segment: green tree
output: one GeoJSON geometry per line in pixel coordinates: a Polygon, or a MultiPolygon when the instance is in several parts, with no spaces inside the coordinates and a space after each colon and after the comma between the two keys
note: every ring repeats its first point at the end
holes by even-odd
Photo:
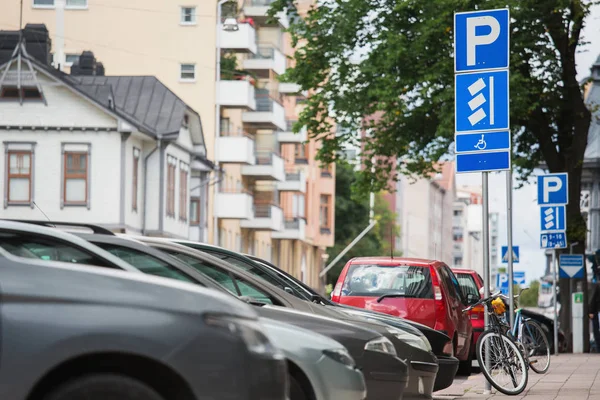
{"type": "MultiPolygon", "coordinates": [[[[352,196],[351,187],[355,181],[358,174],[354,167],[346,162],[339,160],[336,164],[336,190],[335,221],[336,233],[334,246],[327,251],[331,261],[369,225],[369,198],[352,196]]],[[[395,214],[390,211],[386,201],[381,194],[377,194],[375,198],[374,217],[378,222],[372,230],[364,237],[328,272],[327,281],[334,284],[347,261],[354,257],[361,256],[370,256],[391,255],[390,235],[395,236],[399,234],[399,228],[395,223],[395,214]]],[[[397,250],[394,255],[402,255],[397,250]]]]}
{"type": "MultiPolygon", "coordinates": [[[[569,241],[579,243],[575,252],[584,253],[586,227],[579,204],[583,158],[592,114],[584,102],[583,90],[576,78],[575,54],[584,42],[581,33],[594,0],[322,0],[301,18],[291,18],[290,33],[295,47],[294,64],[282,78],[312,92],[294,130],[306,126],[311,136],[321,141],[318,158],[327,163],[333,161],[344,144],[357,142],[354,132],[368,127],[372,134],[363,144],[364,165],[353,184],[356,192],[363,195],[386,189],[391,178],[406,175],[428,175],[435,169],[436,162],[449,153],[454,135],[453,13],[457,12],[508,7],[511,13],[510,119],[513,142],[513,166],[519,179],[524,182],[535,168],[544,163],[551,172],[569,172],[569,203],[567,207],[569,241]],[[344,128],[335,136],[329,135],[336,124],[344,128]],[[364,119],[376,113],[381,117],[376,119],[364,119]],[[399,158],[395,167],[391,161],[399,158]]],[[[271,16],[280,11],[296,12],[294,0],[275,0],[270,10],[271,16]]],[[[568,311],[561,315],[563,326],[568,326],[568,311]]],[[[561,291],[568,292],[568,282],[562,279],[561,291]]]]}
{"type": "Polygon", "coordinates": [[[530,282],[529,289],[523,292],[520,297],[518,302],[520,307],[537,307],[540,284],[538,280],[530,282]]]}

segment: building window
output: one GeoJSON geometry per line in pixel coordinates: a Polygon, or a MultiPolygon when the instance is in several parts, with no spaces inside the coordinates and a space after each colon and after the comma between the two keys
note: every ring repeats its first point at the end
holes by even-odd
{"type": "Polygon", "coordinates": [[[180,67],[180,80],[183,81],[187,82],[191,82],[195,81],[195,64],[181,64],[180,67]]]}
{"type": "Polygon", "coordinates": [[[331,195],[320,195],[320,215],[319,213],[320,228],[322,233],[330,233],[331,229],[330,218],[330,203],[331,195]]]}
{"type": "Polygon", "coordinates": [[[199,225],[200,223],[200,219],[201,211],[200,207],[201,203],[199,198],[191,198],[190,203],[190,224],[195,225],[199,225]]]}
{"type": "Polygon", "coordinates": [[[179,219],[184,222],[187,221],[188,211],[188,165],[182,162],[180,163],[179,184],[179,219]]]}
{"type": "Polygon", "coordinates": [[[88,182],[89,178],[88,173],[88,152],[72,151],[64,151],[64,180],[63,195],[65,205],[87,205],[88,199],[88,182]]]}
{"type": "Polygon", "coordinates": [[[20,90],[16,87],[12,87],[3,87],[0,93],[0,98],[4,100],[16,100],[21,99],[25,101],[38,100],[42,100],[42,95],[37,87],[22,87],[20,90]]]}
{"type": "Polygon", "coordinates": [[[8,180],[6,196],[9,204],[31,204],[32,173],[32,165],[33,153],[30,151],[9,151],[7,154],[7,168],[8,172],[7,176],[8,180]]]}
{"type": "Polygon", "coordinates": [[[304,143],[306,144],[295,144],[295,162],[298,164],[307,164],[308,162],[308,143],[304,143]]]}
{"type": "Polygon", "coordinates": [[[133,172],[132,181],[132,210],[137,212],[138,206],[138,186],[140,151],[138,148],[133,148],[133,163],[132,174],[133,172]]]}
{"type": "MultiPolygon", "coordinates": [[[[65,4],[66,8],[87,8],[88,3],[87,0],[66,0],[65,4]]],[[[33,3],[34,7],[54,7],[55,5],[55,0],[33,0],[33,3]]]]}
{"type": "Polygon", "coordinates": [[[321,169],[321,177],[332,177],[332,166],[333,165],[329,164],[328,165],[322,168],[321,169]]]}
{"type": "Polygon", "coordinates": [[[176,159],[168,155],[167,160],[167,190],[166,199],[167,204],[166,215],[170,217],[175,217],[175,189],[176,159]]]}
{"type": "Polygon", "coordinates": [[[80,55],[78,54],[66,54],[65,57],[65,63],[67,66],[71,66],[74,64],[78,64],[79,62],[80,55]]]}
{"type": "Polygon", "coordinates": [[[181,17],[180,21],[181,25],[195,25],[196,23],[196,8],[194,7],[181,7],[181,17]]]}

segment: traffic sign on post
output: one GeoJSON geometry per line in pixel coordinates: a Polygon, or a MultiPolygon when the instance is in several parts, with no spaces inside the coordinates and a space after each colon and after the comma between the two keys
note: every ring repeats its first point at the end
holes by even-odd
{"type": "Polygon", "coordinates": [[[554,174],[539,175],[537,178],[538,194],[538,205],[565,205],[569,203],[568,192],[568,173],[556,173],[554,174]]]}
{"type": "Polygon", "coordinates": [[[544,206],[540,207],[540,213],[541,215],[540,220],[541,224],[540,229],[541,232],[562,231],[566,231],[566,206],[562,205],[557,206],[544,206]]]}
{"type": "Polygon", "coordinates": [[[508,9],[455,13],[455,148],[457,173],[509,170],[511,166],[511,138],[509,128],[509,45],[510,21],[508,9]]]}
{"type": "MultiPolygon", "coordinates": [[[[513,263],[519,263],[519,247],[517,246],[512,246],[512,257],[513,263]]],[[[503,263],[508,263],[508,246],[502,246],[501,250],[502,260],[503,263]]]]}
{"type": "Polygon", "coordinates": [[[541,234],[540,239],[540,247],[543,249],[560,249],[567,248],[567,238],[565,232],[557,232],[553,233],[545,233],[541,234]]]}
{"type": "Polygon", "coordinates": [[[559,260],[560,278],[583,278],[584,266],[584,259],[583,255],[561,254],[559,260]]]}
{"type": "MultiPolygon", "coordinates": [[[[509,286],[508,282],[510,281],[508,273],[498,273],[496,280],[496,289],[500,290],[503,294],[507,295],[509,292],[509,286]]],[[[513,278],[513,285],[518,285],[523,286],[526,282],[525,271],[515,271],[513,278]]]]}
{"type": "Polygon", "coordinates": [[[540,175],[537,177],[538,193],[538,205],[540,205],[540,247],[543,249],[558,249],[567,247],[566,228],[567,230],[566,207],[569,201],[568,190],[568,173],[555,173],[553,174],[540,175]]]}

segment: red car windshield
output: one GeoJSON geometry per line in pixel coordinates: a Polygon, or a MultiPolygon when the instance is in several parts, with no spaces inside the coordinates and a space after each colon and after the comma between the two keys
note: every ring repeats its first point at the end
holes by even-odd
{"type": "Polygon", "coordinates": [[[461,288],[465,297],[471,294],[475,296],[475,298],[480,298],[479,291],[472,275],[460,273],[455,273],[456,276],[459,282],[461,288]]]}
{"type": "Polygon", "coordinates": [[[429,299],[433,299],[433,293],[430,272],[428,267],[409,266],[365,265],[354,264],[350,266],[342,288],[342,296],[363,296],[376,297],[386,294],[393,294],[400,297],[429,299]]]}

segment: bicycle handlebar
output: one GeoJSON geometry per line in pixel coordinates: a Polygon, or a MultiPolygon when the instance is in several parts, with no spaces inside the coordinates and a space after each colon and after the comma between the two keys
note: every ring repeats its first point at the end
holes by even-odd
{"type": "MultiPolygon", "coordinates": [[[[465,309],[462,309],[463,313],[470,311],[475,307],[482,304],[491,302],[493,300],[498,297],[503,298],[508,300],[510,298],[509,297],[502,294],[501,291],[497,291],[489,296],[488,298],[479,300],[477,303],[471,305],[465,309]]],[[[530,289],[528,288],[525,288],[521,289],[518,295],[513,296],[514,299],[517,299],[521,295],[523,291],[530,289]]]]}

